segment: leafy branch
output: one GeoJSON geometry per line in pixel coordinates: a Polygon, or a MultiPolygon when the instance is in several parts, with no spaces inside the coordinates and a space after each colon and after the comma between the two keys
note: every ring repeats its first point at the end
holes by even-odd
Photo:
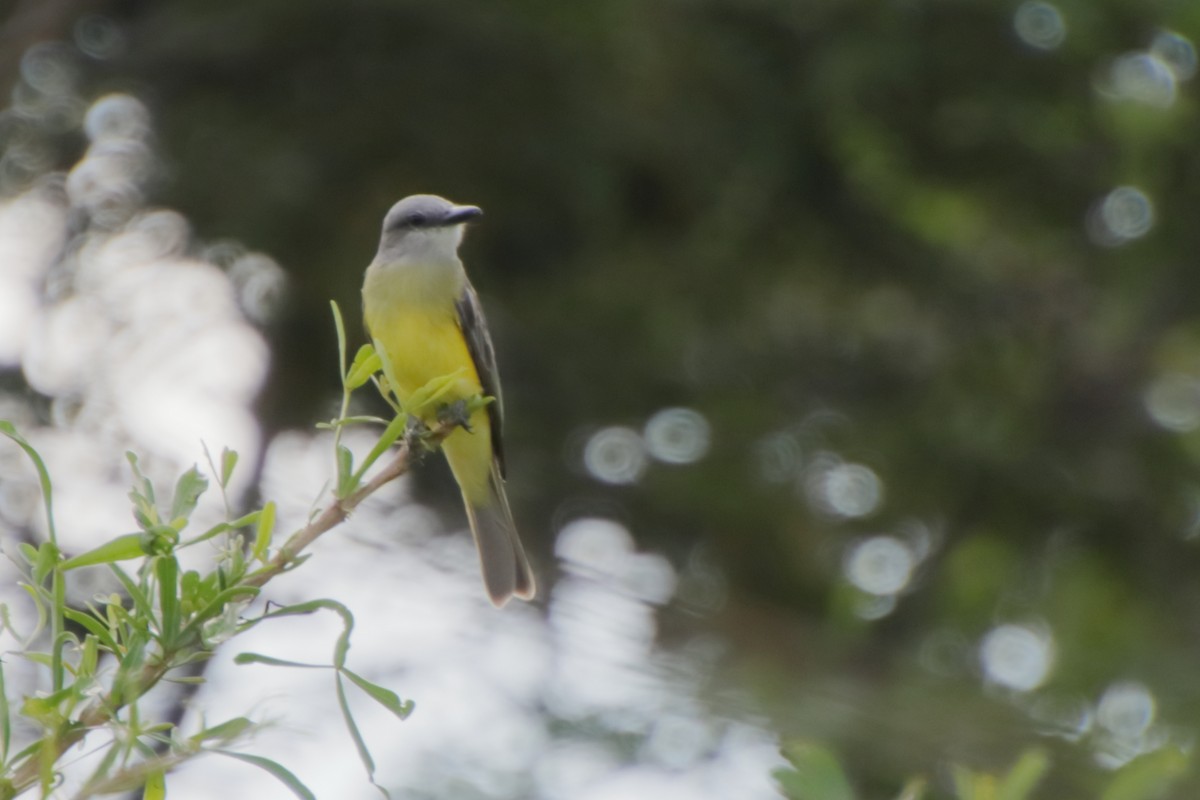
{"type": "MultiPolygon", "coordinates": [[[[174,724],[144,719],[137,703],[162,680],[203,680],[171,675],[176,668],[208,659],[221,644],[268,620],[323,611],[337,612],[344,624],[329,665],[289,662],[261,654],[241,653],[235,663],[331,669],[342,715],[372,783],[375,765],[347,704],[347,686],[355,687],[402,719],[412,712],[412,703],[354,672],[345,664],[354,622],[351,611],[337,601],[320,599],[250,615],[249,608],[267,582],[305,562],[309,544],[344,521],[355,508],[384,485],[407,472],[420,457],[434,449],[486,399],[477,397],[432,427],[410,422],[392,391],[390,364],[367,344],[347,366],[343,317],[334,303],[343,391],[340,417],[320,426],[333,431],[337,479],[331,503],[276,547],[274,502],[232,520],[226,495],[227,520],[190,537],[183,536],[210,481],[195,466],[180,475],[165,504],[133,453],[126,454],[135,483],[129,495],[137,528],[74,557],[65,557],[57,544],[51,477],[39,453],[11,422],[0,420],[0,433],[23,450],[38,473],[48,536],[40,546],[22,543],[16,556],[25,578],[21,585],[38,613],[32,629],[19,632],[7,608],[0,606],[0,623],[22,642],[14,654],[48,671],[50,691],[10,702],[0,662],[0,800],[6,800],[37,787],[45,797],[60,785],[62,756],[92,733],[103,729],[110,735],[98,764],[73,796],[79,798],[142,789],[144,798],[165,798],[167,772],[193,757],[211,753],[237,759],[268,771],[301,799],[314,796],[290,771],[272,760],[228,749],[257,728],[246,716],[226,720],[185,737],[174,724]],[[101,566],[110,570],[124,590],[76,608],[68,606],[66,587],[76,569],[101,566]],[[349,416],[351,394],[371,381],[397,412],[393,420],[349,416]],[[384,426],[376,442],[359,465],[341,440],[345,426],[371,423],[384,426]],[[179,551],[213,539],[221,544],[209,571],[180,570],[179,551]],[[14,753],[14,723],[20,720],[38,734],[14,753]],[[366,473],[390,451],[395,455],[368,480],[366,473]],[[131,571],[121,564],[137,562],[131,571]]],[[[434,380],[408,398],[414,421],[439,402],[460,376],[452,375],[434,380]]],[[[234,474],[238,455],[227,449],[208,463],[223,497],[234,474]]]]}

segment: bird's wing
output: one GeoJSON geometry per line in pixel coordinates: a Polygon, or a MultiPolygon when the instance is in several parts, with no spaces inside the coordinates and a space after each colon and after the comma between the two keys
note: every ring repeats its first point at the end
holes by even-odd
{"type": "Polygon", "coordinates": [[[503,478],[505,471],[505,464],[501,431],[503,415],[502,401],[494,349],[480,302],[474,288],[468,283],[456,304],[457,320],[475,367],[484,395],[493,397],[494,401],[487,406],[491,431],[493,453],[503,478]]]}

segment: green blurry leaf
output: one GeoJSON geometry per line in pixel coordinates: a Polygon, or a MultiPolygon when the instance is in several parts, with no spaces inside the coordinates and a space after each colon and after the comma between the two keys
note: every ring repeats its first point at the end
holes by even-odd
{"type": "Polygon", "coordinates": [[[836,756],[830,751],[817,744],[799,741],[787,742],[782,750],[782,754],[792,765],[792,769],[777,769],[773,774],[788,800],[854,800],[855,794],[836,756]]]}
{"type": "Polygon", "coordinates": [[[114,563],[109,563],[109,567],[117,577],[132,601],[137,615],[144,620],[152,618],[152,606],[145,594],[138,585],[119,567],[114,563]]]}
{"type": "Polygon", "coordinates": [[[79,611],[68,607],[64,612],[66,618],[81,626],[98,639],[105,649],[112,651],[116,649],[116,643],[111,637],[109,630],[106,625],[92,614],[79,611]]]}
{"type": "Polygon", "coordinates": [[[444,397],[467,373],[467,368],[460,368],[452,373],[434,378],[410,395],[405,405],[405,410],[409,413],[418,416],[424,416],[424,412],[444,397]]]}
{"type": "Polygon", "coordinates": [[[35,584],[41,585],[59,560],[59,553],[56,546],[51,541],[46,541],[39,546],[36,558],[33,564],[32,575],[35,584]]]}
{"type": "Polygon", "coordinates": [[[268,550],[272,540],[276,514],[276,506],[274,501],[268,501],[262,509],[258,522],[255,540],[251,552],[252,559],[263,562],[267,560],[268,550]]]}
{"type": "Polygon", "coordinates": [[[1050,764],[1049,754],[1039,749],[1032,749],[1023,753],[1005,777],[998,788],[997,800],[1027,800],[1048,771],[1050,764]]]}
{"type": "Polygon", "coordinates": [[[377,461],[405,432],[408,418],[406,414],[398,414],[388,425],[363,462],[355,476],[354,482],[355,486],[360,482],[367,469],[377,461]]]}
{"type": "Polygon", "coordinates": [[[1172,786],[1188,773],[1190,767],[1187,755],[1181,750],[1174,747],[1166,747],[1159,750],[1141,755],[1119,769],[1101,796],[1101,800],[1154,800],[1167,797],[1172,786]]]}
{"type": "Polygon", "coordinates": [[[353,455],[349,449],[339,444],[336,448],[338,485],[337,497],[344,498],[354,491],[355,487],[353,464],[353,455]]]}
{"type": "Polygon", "coordinates": [[[261,757],[216,748],[207,751],[236,759],[255,766],[266,771],[286,786],[294,795],[302,800],[316,800],[315,795],[289,771],[277,762],[261,757]]]}
{"type": "Polygon", "coordinates": [[[174,646],[180,627],[178,568],[178,561],[172,556],[165,556],[157,559],[155,565],[155,573],[159,583],[160,609],[160,630],[163,648],[169,650],[174,646]]]}
{"type": "Polygon", "coordinates": [[[928,783],[926,779],[922,777],[915,777],[907,781],[896,800],[921,800],[925,795],[928,783]]]}
{"type": "Polygon", "coordinates": [[[222,487],[227,487],[238,461],[238,453],[226,447],[222,449],[221,462],[220,483],[222,487]]]}
{"type": "Polygon", "coordinates": [[[341,672],[357,686],[403,721],[411,715],[415,705],[412,701],[403,701],[395,692],[368,681],[347,668],[343,668],[341,672]]]}
{"type": "Polygon", "coordinates": [[[334,319],[338,345],[339,361],[339,374],[345,386],[347,375],[346,361],[347,343],[343,317],[341,313],[340,308],[336,302],[331,300],[331,309],[334,319]]]}
{"type": "Polygon", "coordinates": [[[8,699],[6,682],[4,670],[4,662],[0,659],[0,763],[7,764],[10,750],[12,729],[11,728],[12,723],[11,712],[8,699]]]}
{"type": "Polygon", "coordinates": [[[263,619],[287,616],[309,614],[321,610],[331,610],[337,613],[343,619],[343,630],[336,642],[332,665],[339,670],[344,666],[346,655],[350,646],[349,640],[355,624],[353,615],[347,607],[341,603],[330,599],[318,599],[298,604],[282,607],[263,615],[263,619]]]}
{"type": "Polygon", "coordinates": [[[84,567],[127,560],[144,556],[146,552],[142,548],[143,533],[132,533],[119,536],[89,551],[64,561],[61,566],[64,571],[84,567]]]}
{"type": "Polygon", "coordinates": [[[382,369],[382,360],[371,344],[365,344],[358,350],[345,382],[345,389],[354,390],[368,382],[371,376],[382,369]]]}
{"type": "Polygon", "coordinates": [[[143,528],[149,528],[160,523],[153,486],[151,482],[141,473],[137,456],[131,451],[126,451],[126,457],[135,478],[135,483],[129,495],[134,504],[135,518],[143,528]]]}
{"type": "Polygon", "coordinates": [[[208,479],[194,466],[181,475],[176,484],[172,500],[170,518],[176,530],[181,530],[195,508],[199,499],[208,488],[208,479]],[[177,524],[178,520],[183,520],[183,524],[177,524]]]}
{"type": "Polygon", "coordinates": [[[191,744],[196,745],[216,740],[227,742],[236,738],[255,727],[253,722],[249,719],[244,717],[238,717],[200,731],[187,739],[191,744]]]}
{"type": "Polygon", "coordinates": [[[237,665],[260,664],[272,666],[314,669],[331,669],[330,665],[315,664],[291,661],[272,657],[252,652],[244,652],[235,656],[234,661],[237,665]]]}
{"type": "Polygon", "coordinates": [[[383,386],[381,386],[381,392],[385,400],[392,402],[389,393],[394,394],[395,389],[398,385],[394,373],[390,357],[386,350],[378,339],[373,339],[372,344],[375,353],[380,360],[381,371],[383,374],[383,386]]]}
{"type": "MultiPolygon", "coordinates": [[[[365,742],[349,708],[340,672],[335,682],[337,699],[347,729],[351,736],[370,783],[375,784],[374,776],[375,764],[365,742]]],[[[382,790],[387,797],[387,792],[382,790]]]]}
{"type": "Polygon", "coordinates": [[[51,543],[56,543],[57,539],[53,515],[52,492],[52,486],[48,471],[43,460],[38,453],[26,439],[18,433],[12,422],[8,420],[0,420],[0,433],[7,437],[19,446],[33,463],[39,479],[44,509],[46,515],[48,536],[51,543]]]}
{"type": "Polygon", "coordinates": [[[148,773],[145,781],[143,793],[143,800],[165,800],[166,796],[165,771],[161,769],[157,769],[148,773]]]}

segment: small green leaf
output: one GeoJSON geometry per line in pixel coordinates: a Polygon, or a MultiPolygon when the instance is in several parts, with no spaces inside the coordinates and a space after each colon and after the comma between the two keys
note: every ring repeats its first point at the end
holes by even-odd
{"type": "Polygon", "coordinates": [[[774,775],[789,800],[854,800],[855,794],[836,756],[826,748],[810,742],[794,741],[785,744],[782,753],[792,765],[793,769],[775,770],[774,775]]]}
{"type": "Polygon", "coordinates": [[[1189,772],[1188,756],[1177,747],[1169,746],[1137,757],[1122,767],[1115,773],[1112,781],[1101,795],[1101,800],[1153,800],[1171,795],[1170,788],[1189,772]]]}
{"type": "Polygon", "coordinates": [[[395,692],[366,680],[346,667],[340,671],[357,686],[375,700],[402,720],[407,719],[411,714],[415,705],[412,701],[403,701],[395,692]]]}
{"type": "Polygon", "coordinates": [[[234,663],[239,665],[258,664],[273,666],[316,669],[331,669],[328,665],[305,663],[286,660],[251,652],[243,652],[234,657],[234,663]]]}
{"type": "Polygon", "coordinates": [[[237,717],[212,727],[205,729],[190,737],[188,741],[193,745],[198,745],[216,740],[227,742],[236,738],[255,727],[253,722],[245,717],[237,717]]]}
{"type": "Polygon", "coordinates": [[[276,506],[274,501],[268,501],[262,509],[258,522],[255,541],[252,547],[251,554],[253,559],[264,562],[267,560],[268,552],[272,539],[276,515],[276,506]]]}
{"type": "Polygon", "coordinates": [[[0,659],[0,763],[9,764],[8,758],[11,742],[11,718],[7,692],[7,688],[3,669],[4,663],[0,659]]]}
{"type": "Polygon", "coordinates": [[[91,566],[142,557],[147,554],[142,545],[143,533],[131,533],[119,536],[91,550],[68,559],[61,564],[61,568],[65,571],[87,566],[91,566]]]}
{"type": "MultiPolygon", "coordinates": [[[[184,520],[184,525],[194,510],[201,496],[208,489],[208,479],[194,466],[181,475],[176,484],[172,500],[170,518],[174,526],[177,520],[184,520]]],[[[175,528],[181,531],[183,526],[179,525],[175,528]]]]}
{"type": "Polygon", "coordinates": [[[41,585],[47,576],[58,562],[60,555],[56,546],[50,540],[41,544],[38,549],[36,559],[33,564],[32,576],[35,584],[41,585]]]}
{"type": "Polygon", "coordinates": [[[335,682],[337,699],[346,726],[356,747],[358,754],[370,781],[375,784],[374,778],[375,764],[365,742],[349,708],[342,681],[340,672],[335,682]]]}
{"type": "Polygon", "coordinates": [[[6,436],[20,447],[32,462],[38,475],[47,523],[48,539],[53,543],[57,542],[56,530],[53,515],[52,492],[52,486],[48,471],[43,460],[38,453],[26,439],[18,433],[12,422],[8,420],[0,420],[0,434],[6,436]]]}
{"type": "Polygon", "coordinates": [[[1028,800],[1050,767],[1050,760],[1048,754],[1039,748],[1025,751],[1003,779],[998,788],[997,800],[1028,800]]]}
{"type": "Polygon", "coordinates": [[[112,651],[116,649],[116,644],[104,623],[93,614],[83,612],[66,607],[64,614],[66,618],[87,629],[89,633],[95,636],[106,649],[112,651]]]}
{"type": "Polygon", "coordinates": [[[222,449],[221,460],[221,464],[220,483],[222,487],[227,487],[238,461],[238,453],[226,447],[222,449]]]}
{"type": "Polygon", "coordinates": [[[377,461],[406,431],[408,416],[402,413],[394,417],[362,463],[354,478],[354,486],[360,482],[367,469],[377,461]]]}
{"type": "Polygon", "coordinates": [[[347,374],[346,361],[347,342],[343,317],[336,301],[330,300],[331,310],[334,318],[336,334],[338,343],[339,361],[339,374],[342,379],[344,385],[347,374]]]}
{"type": "Polygon", "coordinates": [[[928,781],[923,777],[918,776],[910,779],[906,782],[896,800],[921,800],[925,795],[928,781]]]}
{"type": "Polygon", "coordinates": [[[165,771],[162,769],[156,769],[149,772],[146,776],[142,798],[145,800],[165,800],[166,794],[165,771]]]}
{"type": "Polygon", "coordinates": [[[336,451],[337,457],[337,464],[338,486],[337,497],[343,498],[349,495],[356,487],[354,483],[353,455],[347,447],[339,444],[336,451]]]}
{"type": "Polygon", "coordinates": [[[180,624],[178,562],[173,556],[164,556],[155,560],[155,573],[159,583],[160,631],[163,648],[169,651],[173,647],[179,632],[180,624]]]}
{"type": "Polygon", "coordinates": [[[431,380],[411,394],[405,403],[405,409],[408,413],[423,416],[426,410],[445,396],[467,373],[467,369],[464,367],[446,375],[437,377],[431,380]]]}
{"type": "Polygon", "coordinates": [[[371,344],[365,344],[359,349],[351,366],[344,385],[347,390],[353,391],[368,382],[371,376],[382,369],[382,360],[371,344]]]}
{"type": "Polygon", "coordinates": [[[151,604],[143,591],[123,570],[114,563],[109,563],[109,567],[114,573],[133,602],[137,615],[143,619],[150,619],[153,615],[151,604]]]}
{"type": "Polygon", "coordinates": [[[281,765],[274,761],[262,757],[214,748],[208,751],[218,753],[253,765],[262,769],[270,774],[286,786],[294,795],[302,800],[316,800],[315,796],[296,776],[281,765]]]}

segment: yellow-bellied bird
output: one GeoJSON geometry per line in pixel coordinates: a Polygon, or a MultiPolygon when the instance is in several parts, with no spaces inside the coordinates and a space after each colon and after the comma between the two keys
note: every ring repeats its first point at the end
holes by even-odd
{"type": "Polygon", "coordinates": [[[502,407],[494,351],[477,294],[470,283],[457,252],[467,222],[483,214],[477,206],[457,205],[435,195],[412,195],[395,204],[386,215],[378,252],[366,272],[363,291],[365,321],[370,334],[389,359],[401,405],[430,380],[461,371],[461,376],[444,398],[448,403],[482,394],[496,399],[471,414],[468,429],[455,429],[443,442],[442,449],[461,490],[489,595],[494,604],[503,605],[512,595],[528,600],[535,595],[534,579],[515,527],[504,487],[505,469],[501,435],[502,407]]]}

